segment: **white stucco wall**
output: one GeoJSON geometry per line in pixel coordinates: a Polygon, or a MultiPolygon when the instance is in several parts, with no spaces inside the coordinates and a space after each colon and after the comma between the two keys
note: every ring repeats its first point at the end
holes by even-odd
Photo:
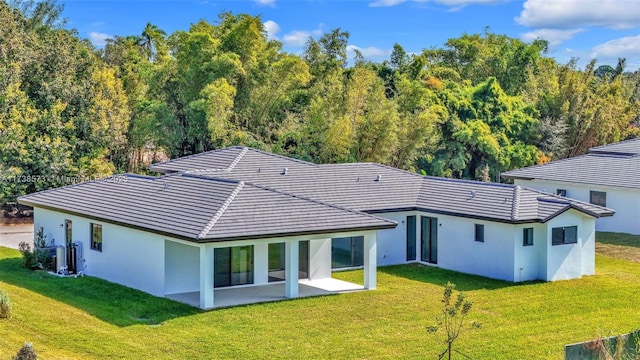
{"type": "Polygon", "coordinates": [[[595,220],[573,209],[556,217],[546,224],[537,223],[513,224],[485,221],[421,212],[404,212],[375,214],[398,222],[398,228],[378,231],[378,265],[406,264],[406,216],[416,215],[417,232],[416,237],[417,260],[420,260],[420,215],[438,218],[438,262],[435,266],[462,272],[515,282],[537,280],[545,280],[549,281],[573,278],[594,274],[595,270],[595,220]],[[578,225],[579,246],[571,245],[551,246],[551,228],[555,227],[578,225]],[[534,246],[523,246],[523,228],[534,228],[534,246]],[[483,224],[485,228],[485,242],[475,242],[475,224],[483,224]]]}
{"type": "Polygon", "coordinates": [[[195,292],[199,291],[200,251],[199,247],[169,240],[165,240],[165,285],[164,294],[172,294],[190,292],[195,292]]]}
{"type": "Polygon", "coordinates": [[[595,272],[595,221],[592,217],[584,215],[574,210],[570,210],[549,221],[546,225],[546,232],[547,236],[546,243],[548,247],[547,256],[547,272],[545,280],[550,281],[578,278],[584,275],[593,275],[595,272]],[[552,241],[552,229],[565,226],[577,226],[577,243],[573,244],[551,245],[552,241]]]}
{"type": "Polygon", "coordinates": [[[516,236],[514,232],[515,225],[439,215],[424,214],[438,218],[438,266],[447,269],[509,281],[514,281],[514,243],[516,236]],[[475,224],[484,224],[484,242],[475,242],[475,224]]]}
{"type": "Polygon", "coordinates": [[[312,280],[331,278],[331,239],[317,239],[309,242],[309,279],[312,280]]]}
{"type": "Polygon", "coordinates": [[[514,252],[514,272],[513,277],[515,282],[543,279],[546,277],[546,241],[547,237],[545,224],[535,223],[530,224],[523,224],[514,226],[515,235],[514,252]],[[523,230],[526,228],[533,228],[533,245],[529,246],[523,246],[523,230]]]}
{"type": "Polygon", "coordinates": [[[419,259],[420,229],[419,212],[413,211],[411,212],[377,213],[374,215],[384,218],[392,220],[397,222],[398,226],[393,229],[377,230],[377,249],[378,265],[381,266],[387,265],[402,264],[407,262],[406,240],[407,228],[406,220],[407,216],[415,215],[417,230],[416,234],[417,246],[417,259],[419,259]]]}
{"type": "Polygon", "coordinates": [[[590,202],[590,191],[601,191],[606,192],[606,206],[616,211],[615,216],[609,217],[604,217],[596,220],[596,231],[602,231],[628,233],[640,235],[640,189],[620,188],[578,184],[554,181],[538,180],[521,180],[515,179],[515,184],[549,192],[555,194],[557,189],[565,189],[568,197],[587,202],[590,202]]]}
{"type": "MultiPolygon", "coordinates": [[[[38,208],[34,208],[34,228],[42,227],[49,240],[54,238],[56,245],[64,245],[64,223],[65,219],[71,220],[73,228],[73,241],[82,243],[84,262],[86,266],[85,274],[101,278],[127,286],[139,289],[157,296],[164,296],[164,290],[164,238],[158,235],[111,224],[38,208]],[[91,223],[101,224],[103,237],[102,252],[90,249],[90,231],[91,223]]],[[[85,266],[78,264],[79,269],[85,266]]]]}

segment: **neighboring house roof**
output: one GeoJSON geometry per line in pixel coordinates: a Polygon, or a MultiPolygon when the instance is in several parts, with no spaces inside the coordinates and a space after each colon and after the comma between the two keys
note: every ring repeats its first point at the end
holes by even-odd
{"type": "Polygon", "coordinates": [[[23,196],[18,200],[23,204],[85,216],[137,228],[141,228],[194,241],[217,241],[264,238],[305,234],[331,233],[344,231],[367,230],[394,228],[397,224],[393,221],[326,203],[239,181],[210,178],[188,174],[181,174],[153,177],[125,174],[93,182],[87,182],[23,196]]]}
{"type": "Polygon", "coordinates": [[[506,172],[500,175],[505,178],[530,180],[535,179],[607,186],[640,189],[640,139],[632,139],[623,142],[592,148],[588,154],[547,163],[506,172]]]}
{"type": "Polygon", "coordinates": [[[602,153],[617,154],[636,155],[640,155],[640,138],[635,138],[616,143],[595,147],[589,149],[589,153],[602,153]]]}

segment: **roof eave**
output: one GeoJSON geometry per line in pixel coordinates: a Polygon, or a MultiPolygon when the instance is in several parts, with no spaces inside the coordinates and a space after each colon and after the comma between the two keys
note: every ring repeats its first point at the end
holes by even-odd
{"type": "Polygon", "coordinates": [[[126,223],[119,221],[91,215],[70,210],[42,204],[24,199],[30,195],[26,195],[17,199],[20,204],[42,209],[55,211],[66,214],[116,225],[142,231],[153,233],[160,235],[196,243],[221,242],[225,241],[256,240],[304,235],[323,234],[343,232],[364,231],[375,230],[392,229],[397,227],[397,223],[391,220],[381,219],[389,223],[382,225],[377,225],[349,228],[343,228],[329,229],[317,231],[302,231],[277,233],[260,235],[217,238],[210,237],[201,239],[197,238],[197,233],[192,237],[164,231],[126,223]]]}
{"type": "Polygon", "coordinates": [[[391,224],[386,225],[371,226],[351,228],[343,228],[329,229],[317,231],[306,231],[288,232],[257,235],[252,235],[228,237],[217,238],[213,237],[198,239],[195,242],[202,243],[233,241],[248,240],[257,240],[278,238],[295,236],[318,235],[336,233],[354,232],[365,231],[379,230],[392,229],[397,227],[397,223],[391,224]]]}

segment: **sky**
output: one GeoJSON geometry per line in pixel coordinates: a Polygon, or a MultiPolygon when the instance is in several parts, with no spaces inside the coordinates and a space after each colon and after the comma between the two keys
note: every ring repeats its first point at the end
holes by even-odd
{"type": "Polygon", "coordinates": [[[626,70],[633,71],[640,68],[640,0],[347,0],[228,0],[224,1],[202,0],[67,0],[63,0],[64,10],[63,16],[68,19],[68,27],[76,29],[81,37],[87,38],[97,47],[103,47],[106,39],[113,36],[140,35],[148,21],[170,34],[178,30],[188,30],[190,25],[202,19],[215,23],[221,11],[230,11],[235,14],[244,13],[260,17],[270,38],[282,42],[284,51],[298,54],[303,51],[305,43],[310,36],[316,38],[335,28],[350,32],[348,51],[352,57],[356,48],[369,60],[378,62],[388,59],[394,44],[398,43],[409,53],[419,53],[424,49],[443,47],[447,40],[466,34],[482,33],[487,26],[492,33],[502,34],[529,42],[539,37],[549,41],[549,55],[562,64],[576,57],[581,67],[595,57],[597,64],[615,66],[619,57],[626,57],[626,70]]]}

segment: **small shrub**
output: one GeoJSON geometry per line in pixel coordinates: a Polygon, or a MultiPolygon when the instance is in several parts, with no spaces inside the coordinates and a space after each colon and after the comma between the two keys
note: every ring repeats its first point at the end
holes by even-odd
{"type": "Polygon", "coordinates": [[[23,346],[18,352],[12,359],[15,360],[37,360],[37,355],[34,348],[32,344],[28,342],[25,342],[23,346]]]}
{"type": "Polygon", "coordinates": [[[19,250],[22,254],[23,266],[28,269],[32,270],[38,268],[38,263],[36,258],[36,254],[31,250],[31,246],[25,242],[19,242],[19,250]]]}
{"type": "Polygon", "coordinates": [[[10,298],[7,292],[1,289],[0,290],[0,318],[5,318],[9,319],[11,316],[11,303],[10,298]]]}

